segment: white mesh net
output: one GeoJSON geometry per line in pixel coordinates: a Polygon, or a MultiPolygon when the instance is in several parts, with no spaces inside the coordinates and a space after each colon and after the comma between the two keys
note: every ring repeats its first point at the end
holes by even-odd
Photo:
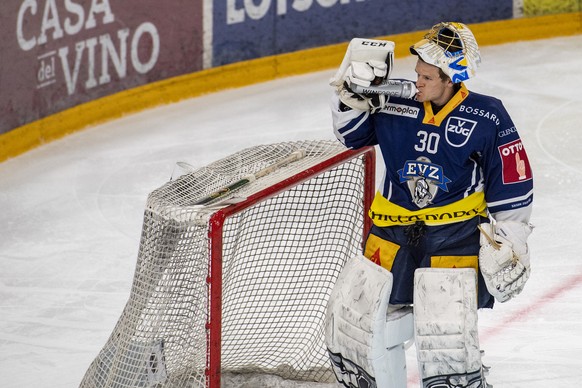
{"type": "Polygon", "coordinates": [[[289,379],[324,382],[334,381],[323,341],[323,323],[328,296],[346,259],[361,251],[364,229],[365,210],[364,198],[372,194],[373,187],[366,186],[366,160],[373,159],[373,154],[347,151],[338,142],[306,141],[252,147],[170,181],[149,195],[145,211],[142,234],[131,294],[124,310],[109,339],[86,373],[81,388],[178,387],[197,387],[216,386],[218,379],[211,366],[212,354],[219,353],[221,373],[273,374],[289,379]],[[201,199],[284,158],[296,150],[304,150],[304,158],[280,167],[269,174],[228,193],[204,206],[192,205],[201,199]],[[221,317],[211,315],[217,299],[221,317]]]}

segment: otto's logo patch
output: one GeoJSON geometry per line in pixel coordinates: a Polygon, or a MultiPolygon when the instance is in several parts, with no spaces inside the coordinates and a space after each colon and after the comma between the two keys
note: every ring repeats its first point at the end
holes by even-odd
{"type": "Polygon", "coordinates": [[[419,108],[409,106],[400,104],[387,103],[382,110],[382,112],[394,115],[404,116],[413,118],[417,118],[419,114],[420,110],[419,108]]]}
{"type": "Polygon", "coordinates": [[[453,116],[447,119],[445,136],[447,141],[451,146],[456,147],[460,147],[466,144],[473,131],[477,125],[477,121],[470,120],[463,118],[453,116]]]}
{"type": "Polygon", "coordinates": [[[511,184],[526,181],[532,179],[532,174],[529,162],[522,143],[520,139],[498,147],[499,152],[502,163],[503,175],[502,173],[503,184],[511,184]]]}

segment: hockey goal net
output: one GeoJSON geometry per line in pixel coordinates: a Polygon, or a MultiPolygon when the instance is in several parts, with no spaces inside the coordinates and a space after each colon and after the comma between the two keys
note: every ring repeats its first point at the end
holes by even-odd
{"type": "Polygon", "coordinates": [[[326,304],[336,279],[348,258],[361,251],[363,238],[370,225],[365,215],[373,195],[375,175],[375,149],[347,150],[336,141],[303,141],[257,146],[243,150],[200,169],[189,171],[150,193],[147,201],[137,262],[130,297],[110,337],[85,374],[81,388],[180,387],[220,387],[221,375],[272,374],[286,379],[325,382],[334,381],[323,339],[326,304]]]}

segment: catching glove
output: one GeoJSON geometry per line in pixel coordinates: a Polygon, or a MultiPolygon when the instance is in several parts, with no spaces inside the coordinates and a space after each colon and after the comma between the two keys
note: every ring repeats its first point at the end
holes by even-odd
{"type": "Polygon", "coordinates": [[[481,231],[479,265],[488,290],[499,302],[505,302],[521,293],[525,284],[529,278],[531,272],[529,251],[527,243],[527,239],[532,230],[532,226],[521,222],[511,221],[500,221],[495,224],[482,224],[478,227],[481,231]]]}

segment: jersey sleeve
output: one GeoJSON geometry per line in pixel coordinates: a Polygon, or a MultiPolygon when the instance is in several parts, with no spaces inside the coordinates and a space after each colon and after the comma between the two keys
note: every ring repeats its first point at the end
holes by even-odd
{"type": "Polygon", "coordinates": [[[489,143],[483,159],[483,171],[485,179],[485,196],[489,211],[493,216],[506,219],[517,219],[528,222],[533,200],[533,174],[524,145],[514,124],[506,110],[500,101],[496,100],[498,122],[495,128],[496,132],[489,143]]]}
{"type": "Polygon", "coordinates": [[[343,110],[340,107],[340,101],[337,93],[333,93],[331,100],[332,124],[336,138],[348,148],[356,149],[365,146],[378,144],[370,112],[351,109],[343,110]]]}

